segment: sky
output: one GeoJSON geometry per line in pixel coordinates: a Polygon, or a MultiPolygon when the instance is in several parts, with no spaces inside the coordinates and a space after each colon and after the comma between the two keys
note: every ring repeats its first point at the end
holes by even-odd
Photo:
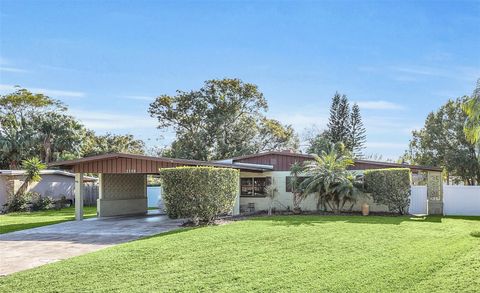
{"type": "Polygon", "coordinates": [[[349,100],[359,104],[367,131],[366,154],[378,154],[385,158],[397,159],[407,149],[412,130],[421,128],[428,113],[437,109],[449,99],[471,94],[480,74],[480,0],[468,1],[183,1],[0,1],[0,94],[9,93],[15,84],[60,99],[69,106],[69,112],[98,133],[128,133],[146,141],[147,145],[169,145],[175,133],[156,129],[157,121],[148,115],[147,108],[154,98],[163,94],[174,95],[176,90],[198,90],[206,79],[237,78],[257,85],[268,101],[269,109],[266,115],[292,125],[302,137],[310,128],[325,129],[331,97],[337,91],[348,96],[349,100]]]}

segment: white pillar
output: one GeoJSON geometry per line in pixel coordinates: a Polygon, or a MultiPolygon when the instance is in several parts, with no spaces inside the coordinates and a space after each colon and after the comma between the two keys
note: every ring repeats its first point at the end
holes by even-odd
{"type": "Polygon", "coordinates": [[[240,179],[239,177],[238,184],[238,189],[237,194],[234,205],[233,211],[233,215],[239,215],[240,213],[240,179]]]}
{"type": "Polygon", "coordinates": [[[79,221],[83,219],[83,207],[84,195],[83,182],[83,178],[84,174],[82,173],[75,173],[75,218],[78,222],[79,221]]]}
{"type": "Polygon", "coordinates": [[[104,197],[104,175],[103,173],[99,173],[98,176],[98,197],[96,205],[97,205],[97,217],[99,217],[101,213],[101,205],[102,201],[101,201],[104,197]]]}

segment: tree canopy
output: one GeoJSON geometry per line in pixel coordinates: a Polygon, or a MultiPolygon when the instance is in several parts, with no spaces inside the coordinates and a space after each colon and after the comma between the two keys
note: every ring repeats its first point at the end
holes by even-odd
{"type": "Polygon", "coordinates": [[[167,151],[166,155],[182,158],[203,160],[220,159],[270,150],[294,149],[298,148],[298,138],[291,126],[282,124],[278,121],[266,118],[265,113],[268,109],[267,101],[256,85],[244,82],[239,79],[224,79],[220,80],[209,80],[205,82],[203,87],[198,90],[185,91],[178,90],[175,96],[161,95],[150,105],[149,112],[151,116],[158,119],[160,129],[173,129],[176,134],[175,140],[167,151]]]}
{"type": "Polygon", "coordinates": [[[453,175],[468,184],[472,185],[480,181],[480,163],[477,159],[478,154],[474,144],[467,140],[464,131],[464,126],[467,116],[462,110],[462,106],[469,97],[464,97],[454,100],[450,100],[436,111],[430,113],[427,117],[423,128],[412,132],[413,136],[409,145],[409,149],[404,157],[408,161],[415,164],[436,166],[440,166],[444,168],[448,176],[453,175]]]}
{"type": "Polygon", "coordinates": [[[326,130],[313,136],[308,139],[308,144],[307,149],[308,153],[321,154],[323,151],[329,153],[332,145],[343,145],[345,150],[346,151],[351,153],[356,157],[363,157],[362,151],[366,140],[366,130],[363,123],[359,107],[356,103],[351,107],[346,95],[342,95],[337,92],[333,97],[331,103],[329,120],[326,130]]]}
{"type": "Polygon", "coordinates": [[[20,162],[32,158],[38,158],[45,163],[66,159],[72,159],[90,155],[112,152],[143,153],[144,145],[143,141],[135,139],[132,135],[117,135],[109,134],[98,136],[92,131],[87,129],[74,117],[66,114],[67,107],[62,103],[45,95],[32,93],[26,89],[18,88],[12,93],[0,96],[0,167],[14,169],[21,167],[20,162]]]}

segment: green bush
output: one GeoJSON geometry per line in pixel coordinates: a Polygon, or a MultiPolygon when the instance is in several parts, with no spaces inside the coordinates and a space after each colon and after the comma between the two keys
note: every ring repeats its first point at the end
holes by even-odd
{"type": "Polygon", "coordinates": [[[22,194],[10,195],[8,200],[4,207],[4,211],[8,213],[11,212],[29,212],[41,210],[45,210],[50,209],[54,207],[54,201],[49,197],[45,197],[40,194],[36,192],[29,192],[22,194]]]}
{"type": "Polygon", "coordinates": [[[239,186],[239,171],[233,169],[206,167],[179,167],[177,168],[166,168],[159,171],[163,191],[162,195],[167,213],[172,218],[190,218],[196,225],[200,221],[209,223],[216,218],[219,214],[230,212],[234,205],[235,199],[237,195],[239,186]]]}
{"type": "Polygon", "coordinates": [[[376,203],[384,204],[388,206],[390,211],[402,214],[406,214],[410,203],[411,185],[411,176],[410,169],[406,168],[392,168],[390,169],[382,169],[366,170],[364,173],[364,185],[367,192],[371,193],[373,198],[376,203]]]}

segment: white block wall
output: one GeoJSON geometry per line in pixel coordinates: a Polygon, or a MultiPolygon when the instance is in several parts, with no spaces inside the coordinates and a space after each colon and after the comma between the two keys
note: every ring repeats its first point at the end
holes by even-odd
{"type": "Polygon", "coordinates": [[[444,215],[457,215],[476,216],[480,216],[480,186],[461,186],[443,185],[444,193],[444,215]]]}

